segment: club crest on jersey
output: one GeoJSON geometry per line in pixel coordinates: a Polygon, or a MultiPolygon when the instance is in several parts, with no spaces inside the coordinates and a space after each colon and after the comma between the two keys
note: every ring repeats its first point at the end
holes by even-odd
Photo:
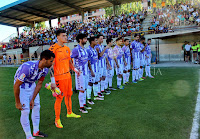
{"type": "Polygon", "coordinates": [[[22,73],[19,78],[21,80],[25,80],[23,79],[27,76],[23,73],[22,73]]]}

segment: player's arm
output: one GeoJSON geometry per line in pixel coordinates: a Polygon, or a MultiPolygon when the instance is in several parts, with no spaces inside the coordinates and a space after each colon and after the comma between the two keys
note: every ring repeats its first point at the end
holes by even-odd
{"type": "Polygon", "coordinates": [[[131,63],[133,58],[132,53],[132,48],[130,48],[131,59],[131,63]]]}
{"type": "Polygon", "coordinates": [[[71,70],[72,70],[79,76],[80,75],[80,71],[74,67],[74,63],[73,65],[72,60],[69,61],[69,66],[71,70]]]}
{"type": "Polygon", "coordinates": [[[51,84],[51,89],[54,90],[55,90],[56,86],[54,75],[54,64],[48,69],[50,70],[50,74],[51,84]]]}
{"type": "Polygon", "coordinates": [[[99,52],[99,57],[102,57],[105,52],[109,47],[110,49],[110,46],[108,44],[100,54],[99,52]]]}
{"type": "Polygon", "coordinates": [[[147,45],[145,45],[145,47],[140,51],[143,52],[145,51],[147,45]]]}
{"type": "Polygon", "coordinates": [[[90,61],[88,59],[88,67],[91,72],[92,77],[95,77],[94,71],[92,69],[90,61]]]}
{"type": "Polygon", "coordinates": [[[112,68],[109,62],[108,57],[106,57],[106,62],[108,69],[110,69],[111,71],[112,68]]]}
{"type": "Polygon", "coordinates": [[[45,77],[44,76],[40,78],[35,88],[34,93],[32,99],[30,103],[30,109],[33,109],[34,105],[34,101],[36,96],[37,96],[39,92],[42,87],[42,83],[43,83],[45,77]]]}
{"type": "Polygon", "coordinates": [[[119,68],[119,65],[116,57],[114,57],[114,58],[117,68],[119,68]]]}
{"type": "Polygon", "coordinates": [[[122,55],[124,64],[126,67],[127,65],[124,54],[122,55]]]}
{"type": "Polygon", "coordinates": [[[14,91],[15,101],[15,105],[17,109],[22,110],[22,106],[20,102],[20,96],[19,98],[20,91],[20,87],[23,83],[23,82],[17,79],[14,85],[14,91]]]}

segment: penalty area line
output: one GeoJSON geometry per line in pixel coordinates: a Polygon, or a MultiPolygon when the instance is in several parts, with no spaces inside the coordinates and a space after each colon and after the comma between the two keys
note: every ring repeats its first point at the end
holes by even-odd
{"type": "Polygon", "coordinates": [[[193,120],[192,127],[190,135],[190,139],[198,139],[199,135],[198,133],[199,129],[199,125],[200,113],[200,69],[199,72],[199,81],[198,92],[196,104],[195,109],[194,116],[193,120]]]}

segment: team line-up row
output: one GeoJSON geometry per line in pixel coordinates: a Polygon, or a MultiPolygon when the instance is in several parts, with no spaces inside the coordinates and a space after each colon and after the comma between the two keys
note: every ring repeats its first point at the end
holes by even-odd
{"type": "Polygon", "coordinates": [[[87,105],[86,106],[87,101],[90,105],[94,105],[91,95],[92,89],[94,94],[94,100],[104,100],[104,95],[109,95],[112,90],[117,90],[112,87],[112,81],[114,74],[114,68],[117,76],[117,89],[124,89],[124,87],[129,81],[130,71],[132,71],[132,83],[136,83],[143,80],[147,77],[154,78],[150,73],[151,55],[151,47],[150,49],[151,39],[148,39],[147,43],[145,43],[145,38],[137,34],[135,36],[135,40],[130,44],[129,40],[120,37],[116,39],[116,43],[113,48],[114,43],[111,37],[106,40],[108,46],[103,46],[103,36],[99,35],[96,37],[90,37],[89,40],[90,45],[86,48],[85,45],[87,41],[87,36],[84,34],[78,34],[76,38],[78,45],[70,52],[70,48],[64,45],[67,41],[66,31],[60,28],[56,33],[58,42],[53,45],[47,50],[43,51],[40,56],[40,60],[36,61],[28,61],[21,65],[17,70],[14,77],[14,87],[15,101],[16,108],[20,110],[21,112],[20,122],[27,138],[32,139],[34,136],[47,137],[47,135],[39,131],[40,113],[40,103],[39,92],[42,87],[43,80],[50,70],[51,83],[49,87],[55,94],[55,90],[59,89],[61,93],[58,95],[54,95],[56,98],[54,106],[55,114],[55,124],[57,128],[63,128],[60,118],[62,100],[64,99],[67,110],[66,118],[80,118],[81,116],[72,112],[72,102],[71,97],[73,93],[72,90],[72,81],[70,71],[71,68],[75,73],[75,78],[76,88],[79,92],[78,96],[80,108],[79,110],[83,113],[88,113],[88,109],[93,109],[87,105]],[[29,116],[31,108],[32,110],[33,136],[32,136],[30,127],[29,116]],[[146,77],[143,77],[144,67],[146,73],[146,77]],[[122,83],[122,78],[123,80],[123,86],[122,83]],[[37,84],[34,82],[38,81],[37,84]]]}

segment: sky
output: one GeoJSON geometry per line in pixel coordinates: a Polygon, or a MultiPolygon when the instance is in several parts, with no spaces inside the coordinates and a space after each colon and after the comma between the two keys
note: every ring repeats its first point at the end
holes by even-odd
{"type": "MultiPolygon", "coordinates": [[[[13,36],[17,36],[17,32],[16,27],[7,26],[3,25],[0,25],[0,42],[1,42],[6,39],[7,40],[9,40],[5,38],[8,38],[10,36],[15,37],[13,36]]],[[[0,0],[0,8],[4,6],[14,2],[19,0],[0,0]]],[[[52,20],[52,25],[53,27],[57,25],[58,20],[56,19],[54,20],[52,20]]],[[[24,27],[20,27],[19,30],[20,34],[22,32],[24,27]]],[[[45,23],[47,27],[49,26],[48,23],[48,21],[45,22],[45,23]]]]}

